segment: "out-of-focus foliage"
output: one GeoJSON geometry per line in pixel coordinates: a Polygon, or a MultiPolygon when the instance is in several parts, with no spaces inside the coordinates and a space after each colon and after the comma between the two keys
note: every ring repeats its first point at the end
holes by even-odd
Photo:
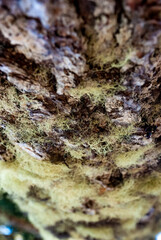
{"type": "Polygon", "coordinates": [[[0,228],[2,224],[3,225],[4,225],[10,229],[11,229],[11,234],[7,236],[5,236],[5,232],[0,232],[0,240],[39,240],[40,238],[35,237],[32,233],[24,232],[23,230],[23,226],[12,226],[12,224],[10,222],[10,218],[17,218],[25,220],[28,222],[27,217],[24,213],[22,213],[18,207],[8,196],[8,194],[4,193],[0,193],[0,228]]]}
{"type": "Polygon", "coordinates": [[[7,194],[5,193],[3,194],[2,192],[0,195],[0,211],[7,213],[11,215],[14,215],[18,217],[24,217],[24,214],[22,213],[21,212],[19,209],[16,204],[15,204],[9,199],[7,194]]]}

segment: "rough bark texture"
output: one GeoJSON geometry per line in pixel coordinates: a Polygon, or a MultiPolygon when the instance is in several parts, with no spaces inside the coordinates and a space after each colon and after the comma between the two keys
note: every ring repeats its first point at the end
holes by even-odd
{"type": "Polygon", "coordinates": [[[45,240],[111,240],[115,239],[130,240],[151,240],[160,229],[161,221],[161,105],[161,56],[160,52],[161,40],[161,2],[157,0],[126,0],[122,1],[112,0],[19,0],[0,0],[0,140],[0,186],[4,192],[8,193],[21,209],[28,214],[30,220],[45,240]]]}

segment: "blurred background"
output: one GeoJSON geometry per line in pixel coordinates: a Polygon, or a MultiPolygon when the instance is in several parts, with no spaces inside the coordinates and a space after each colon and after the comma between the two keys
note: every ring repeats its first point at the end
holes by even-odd
{"type": "Polygon", "coordinates": [[[28,222],[27,214],[21,212],[20,210],[15,203],[13,203],[6,193],[0,193],[0,240],[41,240],[37,230],[33,227],[29,221],[28,222]]]}

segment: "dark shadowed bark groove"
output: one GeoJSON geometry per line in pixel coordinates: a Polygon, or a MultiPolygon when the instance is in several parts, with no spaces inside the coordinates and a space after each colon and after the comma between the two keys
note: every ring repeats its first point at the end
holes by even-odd
{"type": "Polygon", "coordinates": [[[27,212],[31,222],[39,231],[43,239],[48,240],[60,239],[79,240],[111,240],[116,239],[135,240],[152,239],[159,230],[161,222],[161,192],[160,188],[161,178],[161,61],[160,49],[161,43],[161,21],[160,16],[161,2],[157,0],[136,1],[132,0],[117,1],[113,0],[44,0],[6,1],[0,0],[0,93],[1,97],[0,108],[0,186],[3,192],[7,192],[18,205],[22,211],[27,212]]]}

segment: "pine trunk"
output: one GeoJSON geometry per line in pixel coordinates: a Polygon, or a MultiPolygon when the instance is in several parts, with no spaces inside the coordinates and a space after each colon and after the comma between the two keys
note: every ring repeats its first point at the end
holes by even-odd
{"type": "Polygon", "coordinates": [[[160,229],[161,221],[161,105],[161,51],[161,4],[160,0],[127,0],[121,1],[109,0],[0,0],[0,160],[0,186],[29,218],[44,240],[112,240],[116,239],[125,240],[151,240],[160,229]]]}

